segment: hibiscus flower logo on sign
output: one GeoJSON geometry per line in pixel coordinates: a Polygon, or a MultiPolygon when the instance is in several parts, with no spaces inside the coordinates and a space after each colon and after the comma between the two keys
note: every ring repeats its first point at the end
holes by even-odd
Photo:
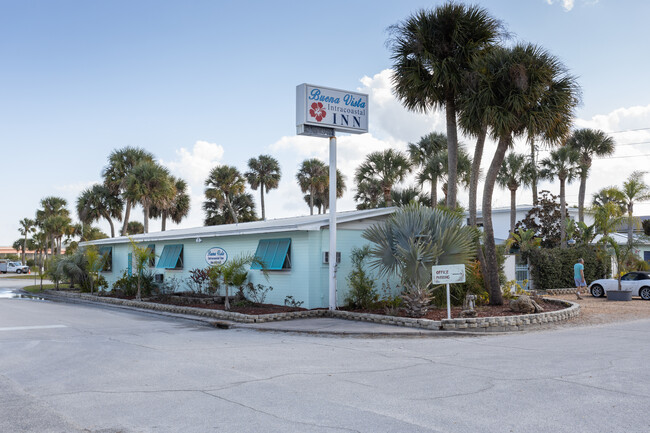
{"type": "Polygon", "coordinates": [[[311,117],[313,117],[319,122],[324,118],[326,117],[326,112],[323,108],[323,104],[320,102],[315,102],[311,104],[311,107],[309,111],[311,117]]]}

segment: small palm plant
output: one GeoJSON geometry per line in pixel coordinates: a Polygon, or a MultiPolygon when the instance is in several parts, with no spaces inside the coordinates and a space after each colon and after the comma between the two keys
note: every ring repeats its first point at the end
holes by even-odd
{"type": "Polygon", "coordinates": [[[262,260],[253,254],[241,254],[229,260],[226,263],[213,265],[209,271],[210,278],[213,285],[217,284],[225,286],[225,296],[224,307],[226,311],[230,310],[229,291],[229,287],[238,288],[244,285],[248,277],[248,272],[247,267],[254,264],[262,266],[262,272],[265,277],[268,277],[268,272],[264,268],[265,264],[262,260]]]}
{"type": "Polygon", "coordinates": [[[94,245],[89,245],[91,246],[86,247],[83,252],[86,260],[87,267],[87,271],[90,275],[89,282],[91,296],[94,291],[94,282],[98,277],[99,273],[106,261],[107,257],[100,254],[98,250],[94,245]]]}
{"type": "Polygon", "coordinates": [[[457,213],[438,208],[434,209],[416,204],[411,204],[399,209],[384,222],[373,225],[364,232],[363,237],[375,244],[371,248],[371,266],[379,270],[380,276],[399,275],[405,288],[402,297],[407,305],[407,312],[413,316],[421,316],[426,313],[430,299],[430,293],[432,286],[432,266],[447,264],[467,264],[475,255],[475,241],[477,234],[475,229],[462,224],[463,218],[457,213]]]}
{"type": "Polygon", "coordinates": [[[142,275],[146,267],[152,259],[155,259],[156,255],[151,249],[139,245],[131,238],[129,238],[130,243],[132,251],[133,262],[135,266],[134,265],[134,269],[137,274],[137,285],[136,300],[141,301],[141,293],[142,275]]]}
{"type": "Polygon", "coordinates": [[[628,262],[634,255],[633,251],[635,246],[634,244],[628,243],[621,245],[616,240],[609,236],[604,236],[600,241],[600,243],[604,244],[616,264],[618,285],[618,291],[622,290],[621,279],[622,270],[626,262],[628,262]]]}

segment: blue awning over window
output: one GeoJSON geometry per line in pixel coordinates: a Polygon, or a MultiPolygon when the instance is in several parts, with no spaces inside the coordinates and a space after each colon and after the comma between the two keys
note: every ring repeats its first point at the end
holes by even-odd
{"type": "Polygon", "coordinates": [[[170,269],[177,268],[178,264],[179,258],[183,249],[183,245],[181,243],[176,245],[168,245],[164,246],[163,250],[156,266],[156,268],[163,268],[170,269]]]}
{"type": "MultiPolygon", "coordinates": [[[[255,256],[264,263],[264,269],[273,270],[280,270],[285,268],[285,263],[288,259],[288,253],[291,242],[291,238],[284,238],[280,239],[267,239],[259,241],[255,256]]],[[[254,263],[251,267],[251,269],[262,269],[262,266],[254,263]]]]}

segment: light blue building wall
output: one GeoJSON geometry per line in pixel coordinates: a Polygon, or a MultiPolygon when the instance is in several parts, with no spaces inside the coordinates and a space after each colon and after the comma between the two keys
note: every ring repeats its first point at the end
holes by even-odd
{"type": "MultiPolygon", "coordinates": [[[[155,245],[156,264],[159,264],[165,246],[182,245],[183,269],[163,269],[158,267],[150,268],[154,274],[162,274],[166,283],[174,278],[181,283],[177,290],[184,291],[188,289],[185,283],[189,278],[192,269],[209,267],[205,255],[212,247],[219,247],[226,251],[229,259],[241,254],[255,253],[261,240],[291,238],[289,256],[291,264],[290,269],[268,271],[267,279],[260,270],[249,269],[249,280],[254,284],[260,284],[274,287],[267,295],[266,302],[283,305],[287,296],[292,296],[297,301],[302,301],[305,308],[323,308],[329,305],[328,264],[323,262],[323,253],[329,249],[328,215],[310,216],[223,226],[204,227],[138,235],[132,238],[141,246],[155,245]]],[[[364,211],[344,212],[337,215],[337,251],[341,253],[341,261],[337,269],[337,305],[343,305],[349,290],[347,278],[352,269],[350,255],[353,249],[369,243],[362,238],[363,231],[372,224],[382,221],[391,213],[392,209],[375,209],[364,211]]],[[[127,237],[93,241],[98,247],[112,247],[112,271],[102,273],[111,287],[128,269],[128,260],[131,247],[127,237]]],[[[377,280],[377,289],[381,290],[382,282],[377,280]]]]}

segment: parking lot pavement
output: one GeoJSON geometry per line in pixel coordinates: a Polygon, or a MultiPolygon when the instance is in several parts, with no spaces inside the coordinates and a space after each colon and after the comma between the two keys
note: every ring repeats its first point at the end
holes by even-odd
{"type": "Polygon", "coordinates": [[[322,432],[345,431],[372,432],[650,432],[650,419],[643,409],[650,404],[650,373],[643,367],[650,355],[650,320],[539,331],[530,333],[461,338],[358,338],[303,335],[235,329],[222,330],[191,321],[94,306],[0,298],[0,431],[209,432],[322,432]]]}

